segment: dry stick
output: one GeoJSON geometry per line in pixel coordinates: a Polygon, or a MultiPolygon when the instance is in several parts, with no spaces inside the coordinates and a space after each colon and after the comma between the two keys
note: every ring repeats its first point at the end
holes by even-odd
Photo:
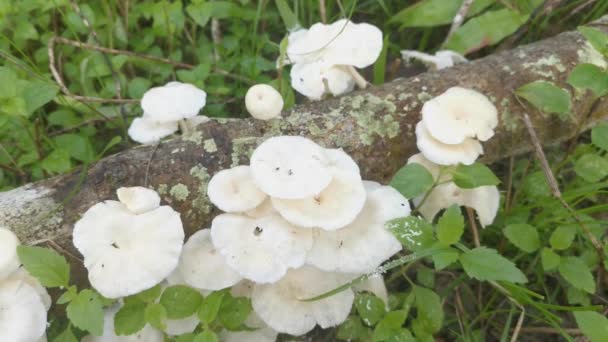
{"type": "Polygon", "coordinates": [[[322,23],[327,23],[326,5],[325,0],[319,0],[319,7],[320,15],[322,23]]]}
{"type": "Polygon", "coordinates": [[[473,209],[466,207],[466,211],[467,215],[470,225],[469,224],[473,237],[474,243],[476,247],[480,247],[480,241],[476,224],[473,209]]]}
{"type": "Polygon", "coordinates": [[[221,30],[219,20],[215,18],[214,17],[211,21],[211,34],[213,43],[214,51],[214,59],[215,63],[218,63],[220,59],[219,50],[219,48],[218,48],[221,43],[221,30]]]}
{"type": "Polygon", "coordinates": [[[453,20],[452,24],[448,33],[445,39],[444,43],[448,41],[455,32],[459,29],[467,15],[473,3],[473,0],[464,0],[459,9],[453,20]]]}
{"type": "MultiPolygon", "coordinates": [[[[557,335],[562,333],[563,332],[554,328],[546,327],[523,327],[520,329],[520,333],[543,334],[555,334],[557,335]]],[[[567,328],[565,329],[561,329],[565,332],[572,335],[582,335],[582,331],[579,329],[567,328]]]]}

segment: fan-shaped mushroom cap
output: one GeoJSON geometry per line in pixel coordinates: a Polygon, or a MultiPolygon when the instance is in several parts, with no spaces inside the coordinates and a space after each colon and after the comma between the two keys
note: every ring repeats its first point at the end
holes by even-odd
{"type": "Polygon", "coordinates": [[[4,281],[21,281],[28,285],[34,289],[38,295],[44,306],[46,311],[48,311],[52,304],[52,300],[46,289],[40,283],[37,279],[29,274],[23,267],[18,267],[20,268],[10,274],[8,278],[4,281]]]}
{"type": "Polygon", "coordinates": [[[267,199],[266,199],[259,205],[255,208],[251,210],[245,212],[246,215],[252,218],[259,218],[273,214],[278,214],[278,213],[274,208],[272,205],[272,202],[269,196],[267,199]]]}
{"type": "Polygon", "coordinates": [[[144,117],[134,119],[131,124],[128,130],[128,133],[131,139],[142,144],[154,144],[161,140],[161,139],[174,133],[178,130],[178,122],[176,121],[161,122],[152,120],[144,115],[144,117]]]}
{"type": "Polygon", "coordinates": [[[220,171],[213,176],[209,182],[207,191],[210,201],[223,211],[228,212],[240,212],[252,210],[262,203],[268,196],[260,190],[253,180],[250,168],[249,166],[238,166],[233,168],[220,171]]]}
{"type": "Polygon", "coordinates": [[[355,174],[360,175],[360,170],[356,162],[341,148],[335,149],[325,149],[325,154],[328,160],[328,165],[342,170],[351,172],[355,174]]]}
{"type": "Polygon", "coordinates": [[[138,186],[134,187],[122,187],[117,190],[117,196],[120,202],[126,206],[128,210],[135,214],[140,214],[158,208],[160,205],[160,197],[156,191],[143,187],[138,186]]]}
{"type": "Polygon", "coordinates": [[[297,136],[279,136],[270,138],[256,148],[252,155],[250,162],[250,168],[254,181],[261,190],[272,197],[288,199],[299,199],[318,195],[332,180],[331,171],[324,153],[324,149],[309,139],[297,136]]]}
{"type": "Polygon", "coordinates": [[[452,87],[442,94],[424,103],[422,110],[422,116],[425,126],[432,137],[445,144],[460,144],[466,141],[467,138],[471,138],[486,141],[494,135],[494,130],[498,122],[497,109],[486,96],[474,90],[458,87],[452,87]]]}
{"type": "Polygon", "coordinates": [[[286,273],[288,268],[296,268],[304,264],[307,252],[312,244],[312,235],[310,230],[297,229],[278,215],[273,215],[255,219],[240,215],[230,214],[220,214],[212,221],[211,236],[213,244],[225,258],[227,264],[235,270],[242,276],[257,283],[271,283],[277,281],[286,273]]]}
{"type": "Polygon", "coordinates": [[[242,278],[239,274],[228,266],[223,256],[216,250],[211,241],[209,229],[202,229],[192,235],[184,245],[178,269],[187,284],[196,288],[208,290],[220,290],[232,286],[241,280],[242,278]]]}
{"type": "Polygon", "coordinates": [[[163,122],[173,122],[196,116],[206,103],[206,93],[202,90],[191,84],[178,82],[169,82],[164,86],[152,88],[145,92],[141,101],[141,106],[144,112],[144,116],[156,121],[163,122]]]}
{"type": "Polygon", "coordinates": [[[393,188],[386,186],[382,186],[369,192],[365,205],[353,223],[341,229],[334,231],[326,231],[319,229],[314,230],[314,240],[312,248],[307,255],[307,263],[326,271],[331,271],[361,274],[371,272],[383,262],[402,249],[401,245],[392,233],[384,228],[385,222],[392,219],[409,215],[410,210],[408,201],[393,188]]]}
{"type": "Polygon", "coordinates": [[[344,227],[353,221],[362,209],[366,199],[366,193],[359,175],[349,171],[345,171],[334,167],[332,168],[333,180],[321,193],[316,196],[302,199],[286,199],[272,198],[272,203],[275,209],[288,221],[295,225],[305,228],[318,227],[327,230],[335,230],[344,227]]]}
{"type": "Polygon", "coordinates": [[[17,253],[17,247],[20,243],[16,235],[10,230],[6,228],[0,227],[0,281],[19,268],[20,262],[17,253]]]}
{"type": "Polygon", "coordinates": [[[99,293],[108,298],[116,298],[131,295],[153,287],[169,275],[177,266],[183,243],[184,233],[179,213],[166,205],[138,215],[131,213],[124,204],[116,201],[106,201],[97,204],[87,210],[75,225],[73,232],[73,243],[84,257],[84,264],[88,271],[91,284],[99,293]]]}
{"type": "Polygon", "coordinates": [[[383,186],[379,183],[374,181],[364,180],[363,179],[363,184],[365,189],[368,193],[381,187],[383,186]]]}
{"type": "Polygon", "coordinates": [[[353,286],[353,290],[356,292],[360,292],[364,291],[372,293],[377,297],[381,299],[385,304],[387,308],[389,304],[388,299],[388,292],[385,285],[384,280],[381,274],[374,274],[365,280],[353,286]]]}
{"type": "Polygon", "coordinates": [[[355,85],[355,81],[352,75],[342,66],[329,66],[325,63],[321,62],[313,62],[309,63],[300,63],[293,66],[290,72],[291,85],[295,90],[312,100],[319,100],[328,92],[335,96],[338,96],[349,92],[353,90],[355,85]]]}
{"type": "Polygon", "coordinates": [[[255,311],[266,324],[276,331],[293,335],[301,335],[310,331],[317,323],[323,328],[335,326],[343,322],[349,314],[354,298],[352,290],[348,289],[332,296],[317,301],[305,302],[301,300],[316,296],[331,290],[348,281],[348,275],[323,272],[311,266],[305,266],[299,269],[291,270],[281,280],[274,284],[255,284],[252,296],[252,305],[255,311]]]}
{"type": "Polygon", "coordinates": [[[80,342],[163,342],[164,338],[163,333],[147,324],[146,324],[142,330],[134,334],[126,336],[117,336],[115,333],[114,322],[115,314],[120,310],[120,305],[114,305],[104,311],[104,327],[102,336],[86,335],[80,342]]]}
{"type": "MultiPolygon", "coordinates": [[[[448,182],[437,186],[429,193],[424,203],[416,209],[428,220],[432,221],[437,213],[441,210],[449,207],[454,204],[465,206],[475,209],[478,215],[480,223],[483,227],[492,223],[497,213],[500,201],[500,195],[496,186],[483,186],[471,189],[462,189],[452,182],[448,182]]],[[[423,196],[413,199],[416,206],[422,201],[423,196]]]]}
{"type": "Polygon", "coordinates": [[[47,325],[47,312],[41,299],[35,289],[23,281],[17,280],[8,280],[0,282],[0,341],[24,342],[36,341],[44,335],[47,325]]]}
{"type": "Polygon", "coordinates": [[[245,98],[245,103],[247,111],[255,118],[261,120],[268,120],[279,116],[283,108],[284,104],[282,96],[276,89],[269,85],[265,84],[256,84],[248,89],[245,98]]]}
{"type": "Polygon", "coordinates": [[[466,138],[461,144],[445,144],[434,138],[427,129],[424,121],[420,121],[416,126],[417,146],[426,159],[437,164],[444,165],[454,165],[460,163],[467,165],[473,164],[480,154],[483,154],[483,148],[479,141],[471,138],[466,138]]]}

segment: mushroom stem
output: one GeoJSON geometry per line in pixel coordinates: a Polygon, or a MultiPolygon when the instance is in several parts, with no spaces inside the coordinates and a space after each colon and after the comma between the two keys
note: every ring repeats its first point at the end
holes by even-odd
{"type": "Polygon", "coordinates": [[[345,67],[349,73],[354,79],[357,85],[360,89],[365,89],[368,83],[362,75],[352,66],[349,65],[345,67]]]}
{"type": "Polygon", "coordinates": [[[192,132],[192,128],[188,121],[185,119],[181,119],[183,120],[179,120],[178,123],[180,130],[183,136],[188,136],[192,132]]]}

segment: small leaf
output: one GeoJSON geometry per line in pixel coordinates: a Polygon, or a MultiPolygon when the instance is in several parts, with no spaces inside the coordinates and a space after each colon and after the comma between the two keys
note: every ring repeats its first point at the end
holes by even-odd
{"type": "Polygon", "coordinates": [[[200,321],[204,323],[209,324],[215,320],[217,316],[222,303],[225,292],[219,291],[215,291],[210,294],[204,298],[203,302],[198,312],[198,317],[200,321]]]}
{"type": "Polygon", "coordinates": [[[608,93],[608,73],[594,64],[583,63],[577,65],[570,73],[567,80],[569,84],[578,89],[590,89],[598,98],[608,93]]]}
{"type": "Polygon", "coordinates": [[[394,234],[397,238],[408,250],[415,251],[429,247],[433,244],[433,228],[430,223],[429,223],[423,219],[413,216],[407,216],[409,217],[400,218],[389,221],[386,225],[386,228],[394,234]]]}
{"type": "Polygon", "coordinates": [[[555,269],[559,266],[560,262],[560,256],[557,254],[552,250],[548,248],[543,248],[541,252],[541,260],[543,268],[546,271],[550,271],[555,269]]]}
{"type": "Polygon", "coordinates": [[[151,303],[146,307],[144,315],[145,321],[153,327],[160,330],[164,331],[166,328],[167,313],[165,308],[161,304],[155,303],[151,303]]]}
{"type": "Polygon", "coordinates": [[[68,325],[68,326],[63,332],[53,339],[53,342],[78,342],[78,340],[74,334],[73,333],[71,326],[68,325]]]}
{"type": "Polygon", "coordinates": [[[167,317],[170,319],[180,319],[188,317],[194,314],[202,303],[203,297],[199,292],[187,286],[181,285],[174,285],[165,289],[161,296],[160,301],[167,311],[167,317]]]}
{"type": "Polygon", "coordinates": [[[579,311],[574,313],[575,319],[579,327],[585,336],[589,338],[593,342],[604,342],[608,341],[608,318],[596,312],[588,311],[579,311]]]}
{"type": "Polygon", "coordinates": [[[194,338],[194,342],[215,342],[219,341],[217,336],[214,332],[208,330],[199,334],[194,338]]]}
{"type": "Polygon", "coordinates": [[[53,250],[45,248],[33,246],[24,246],[22,245],[17,247],[17,251],[20,261],[28,272],[33,276],[38,279],[43,286],[48,287],[69,287],[70,268],[65,258],[53,250]]]}
{"type": "Polygon", "coordinates": [[[36,110],[53,100],[59,91],[59,87],[49,81],[29,81],[23,90],[22,95],[25,101],[26,106],[26,110],[28,114],[32,114],[36,110]]]}
{"type": "Polygon", "coordinates": [[[508,281],[515,283],[526,283],[528,278],[509,260],[500,255],[496,250],[484,247],[478,247],[470,251],[461,254],[459,259],[466,273],[471,277],[480,280],[492,280],[497,281],[501,280],[508,281]]]}
{"type": "Polygon", "coordinates": [[[148,289],[143,291],[135,295],[138,299],[146,303],[152,303],[160,296],[162,289],[160,284],[148,289]]]}
{"type": "MultiPolygon", "coordinates": [[[[451,23],[461,5],[462,0],[444,1],[446,0],[423,0],[405,8],[390,18],[389,23],[401,23],[401,28],[408,27],[430,27],[447,24],[451,23]]],[[[478,13],[494,2],[494,0],[475,0],[469,11],[470,16],[474,15],[478,13]]]]}
{"type": "Polygon", "coordinates": [[[435,333],[441,329],[443,322],[444,314],[440,298],[434,291],[420,286],[414,286],[415,301],[418,314],[418,320],[428,329],[424,329],[431,333],[435,333]]]}
{"type": "Polygon", "coordinates": [[[95,160],[95,154],[94,149],[91,143],[88,138],[81,135],[68,133],[69,134],[64,134],[54,137],[53,139],[56,145],[60,148],[68,152],[72,158],[81,161],[85,163],[89,163],[95,160]]]}
{"type": "Polygon", "coordinates": [[[589,293],[595,293],[595,282],[592,274],[589,268],[581,258],[568,256],[570,257],[561,257],[559,268],[559,272],[562,277],[574,287],[585,291],[589,293]]]}
{"type": "Polygon", "coordinates": [[[386,308],[384,302],[373,294],[362,293],[357,295],[355,299],[355,306],[359,315],[364,323],[370,327],[377,323],[381,319],[383,318],[386,313],[386,308]]]}
{"type": "Polygon", "coordinates": [[[437,237],[440,242],[446,245],[450,245],[455,243],[459,241],[464,231],[464,218],[461,213],[459,205],[453,205],[447,209],[438,221],[437,228],[437,237]]]}
{"type": "Polygon", "coordinates": [[[237,330],[244,322],[252,311],[251,303],[248,298],[240,297],[233,297],[229,294],[226,294],[223,299],[218,316],[220,323],[226,328],[230,330],[237,330]]]}
{"type": "Polygon", "coordinates": [[[578,176],[579,176],[589,183],[593,183],[597,182],[601,180],[608,175],[608,159],[596,154],[588,153],[581,156],[574,164],[574,170],[578,176]]]}
{"type": "Polygon", "coordinates": [[[572,226],[558,226],[553,232],[550,237],[549,241],[551,245],[554,250],[564,250],[568,248],[572,243],[576,235],[576,228],[572,226]]]}
{"type": "Polygon", "coordinates": [[[450,247],[443,251],[436,253],[432,255],[432,259],[436,270],[441,270],[458,260],[459,256],[459,251],[454,248],[450,247]]]}
{"type": "Polygon", "coordinates": [[[73,325],[79,329],[87,331],[96,336],[101,336],[103,332],[104,318],[104,314],[102,304],[98,294],[91,290],[85,289],[80,292],[76,298],[69,303],[66,309],[67,316],[73,325]]]}
{"type": "Polygon", "coordinates": [[[395,175],[389,184],[397,190],[407,198],[410,199],[423,194],[430,190],[434,182],[433,177],[429,171],[422,165],[415,163],[410,163],[401,168],[395,175]]]}
{"type": "Polygon", "coordinates": [[[116,335],[132,335],[143,329],[146,324],[145,312],[146,310],[146,304],[138,301],[131,301],[125,303],[116,314],[114,318],[114,328],[116,335]]]}
{"type": "Polygon", "coordinates": [[[68,171],[72,166],[70,160],[70,156],[68,152],[62,149],[55,149],[43,160],[41,164],[42,168],[51,173],[63,173],[68,171]]]}
{"type": "Polygon", "coordinates": [[[373,341],[401,341],[393,339],[400,333],[401,328],[405,321],[407,317],[407,312],[404,310],[395,310],[387,313],[379,322],[374,330],[373,335],[373,341]]]}
{"type": "Polygon", "coordinates": [[[508,240],[521,250],[528,253],[532,253],[540,247],[540,242],[539,235],[537,230],[534,226],[527,224],[511,224],[504,229],[504,233],[508,240]]]}
{"type": "Polygon", "coordinates": [[[453,180],[456,185],[461,188],[468,189],[484,186],[498,185],[500,181],[488,167],[480,163],[477,162],[470,165],[464,165],[460,164],[453,172],[453,180]]]}
{"type": "Polygon", "coordinates": [[[546,113],[553,113],[560,114],[560,118],[563,120],[567,119],[571,109],[571,103],[570,94],[565,90],[556,86],[555,84],[545,81],[534,81],[536,82],[529,83],[517,89],[515,94],[527,100],[539,110],[546,113]]]}
{"type": "Polygon", "coordinates": [[[583,27],[578,27],[578,30],[596,50],[605,56],[608,56],[608,35],[602,31],[598,29],[590,27],[586,27],[582,26],[583,27]]]}
{"type": "Polygon", "coordinates": [[[337,334],[338,339],[346,341],[365,341],[369,340],[369,336],[371,333],[369,328],[365,327],[358,316],[350,316],[339,326],[337,334]]]}
{"type": "Polygon", "coordinates": [[[592,129],[591,134],[591,139],[593,144],[598,147],[604,150],[604,151],[608,151],[608,122],[601,122],[592,129]]]}

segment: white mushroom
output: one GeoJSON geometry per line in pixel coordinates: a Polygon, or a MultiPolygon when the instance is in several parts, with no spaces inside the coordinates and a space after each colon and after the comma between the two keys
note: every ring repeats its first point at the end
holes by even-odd
{"type": "Polygon", "coordinates": [[[108,298],[116,298],[131,295],[153,287],[169,275],[177,266],[183,243],[184,233],[179,213],[165,205],[138,215],[134,214],[122,203],[115,201],[106,201],[97,204],[87,210],[75,225],[73,232],[73,243],[84,257],[84,264],[89,272],[89,282],[99,293],[108,298]]]}
{"type": "Polygon", "coordinates": [[[457,64],[463,63],[467,63],[468,61],[464,56],[454,51],[448,50],[441,50],[437,51],[434,55],[414,50],[402,50],[401,53],[403,60],[407,61],[411,59],[415,59],[419,60],[428,66],[429,65],[435,69],[439,70],[451,67],[457,64]]]}
{"type": "Polygon", "coordinates": [[[477,158],[483,153],[483,148],[479,141],[471,138],[466,138],[461,144],[445,144],[434,138],[427,129],[424,121],[420,121],[416,126],[416,142],[417,146],[426,159],[437,164],[444,165],[453,165],[461,163],[467,165],[474,163],[477,158]]]}
{"type": "Polygon", "coordinates": [[[265,84],[257,84],[251,87],[250,87],[245,96],[245,103],[247,111],[255,118],[261,120],[269,120],[278,117],[283,109],[284,103],[282,96],[276,89],[269,85],[265,84]]]}
{"type": "Polygon", "coordinates": [[[336,167],[345,171],[349,171],[355,174],[360,175],[360,170],[357,164],[341,147],[337,149],[325,149],[325,154],[328,160],[330,166],[336,167]]]}
{"type": "Polygon", "coordinates": [[[176,82],[169,82],[164,86],[152,88],[145,92],[141,101],[141,106],[144,112],[144,116],[158,122],[176,122],[180,120],[196,116],[206,103],[206,93],[202,90],[191,84],[176,82]]]}
{"type": "Polygon", "coordinates": [[[341,66],[330,66],[322,62],[305,63],[295,64],[290,71],[291,84],[294,89],[311,100],[319,100],[328,92],[335,96],[338,96],[354,90],[355,80],[345,67],[341,66]]]}
{"type": "Polygon", "coordinates": [[[16,235],[12,231],[7,228],[0,227],[0,281],[1,281],[14,271],[18,269],[21,263],[20,262],[17,253],[17,247],[20,243],[16,235]]]}
{"type": "MultiPolygon", "coordinates": [[[[200,321],[196,313],[188,317],[180,319],[168,319],[164,321],[165,325],[164,332],[170,336],[177,336],[193,332],[199,324],[200,321]]],[[[188,285],[181,274],[178,268],[167,277],[165,281],[161,285],[163,292],[167,287],[175,285],[188,285]]],[[[210,294],[212,291],[198,289],[198,292],[204,297],[210,294]]]]}
{"type": "Polygon", "coordinates": [[[210,233],[210,229],[202,229],[192,235],[184,245],[178,269],[185,282],[189,285],[198,289],[213,290],[220,290],[232,286],[241,280],[242,278],[239,274],[228,266],[222,255],[220,255],[211,242],[210,233]]]}
{"type": "Polygon", "coordinates": [[[220,214],[212,221],[211,236],[213,244],[225,258],[227,264],[235,270],[242,276],[257,283],[271,283],[277,281],[286,273],[288,268],[294,268],[302,266],[305,262],[306,254],[312,244],[312,238],[311,231],[296,228],[277,215],[268,216],[257,219],[253,219],[246,216],[231,214],[220,214]]]}
{"type": "Polygon", "coordinates": [[[105,310],[104,315],[104,324],[102,336],[86,335],[80,342],[163,342],[164,338],[163,333],[147,324],[146,324],[142,330],[134,334],[126,336],[117,336],[115,333],[114,322],[115,314],[120,310],[120,305],[115,305],[105,310]]]}
{"type": "Polygon", "coordinates": [[[332,296],[317,301],[307,302],[301,301],[330,291],[348,281],[348,276],[341,274],[323,272],[311,266],[305,266],[299,269],[291,270],[281,280],[274,284],[255,284],[252,296],[252,305],[255,311],[266,324],[276,331],[293,335],[301,335],[311,331],[317,323],[323,328],[336,326],[346,319],[351,309],[354,297],[352,290],[348,289],[332,296]]]}
{"type": "Polygon", "coordinates": [[[154,144],[161,140],[161,139],[174,133],[178,130],[178,122],[176,121],[163,122],[155,121],[144,114],[144,117],[134,119],[131,124],[128,130],[128,134],[133,140],[142,144],[154,144]]]}
{"type": "Polygon", "coordinates": [[[249,166],[238,166],[233,168],[220,171],[213,176],[209,182],[207,191],[210,201],[223,211],[228,212],[240,212],[252,210],[262,203],[268,196],[258,188],[253,180],[249,166]]]}
{"type": "Polygon", "coordinates": [[[36,278],[32,276],[21,266],[19,269],[12,273],[10,275],[5,281],[19,281],[23,282],[28,285],[35,290],[38,295],[44,306],[46,311],[48,311],[52,304],[52,300],[46,289],[40,283],[36,278]]]}
{"type": "Polygon", "coordinates": [[[422,110],[422,118],[428,131],[432,137],[445,144],[460,144],[471,138],[485,141],[491,138],[494,134],[494,130],[498,122],[497,109],[486,96],[474,90],[458,87],[452,87],[442,94],[424,103],[422,110]]]}
{"type": "Polygon", "coordinates": [[[259,218],[273,214],[278,214],[272,205],[272,201],[269,197],[265,200],[259,205],[253,209],[245,212],[246,215],[252,218],[259,218]]]}
{"type": "Polygon", "coordinates": [[[128,210],[135,214],[140,214],[158,208],[161,200],[159,194],[154,190],[143,187],[135,186],[137,187],[121,187],[116,191],[118,199],[121,203],[125,204],[128,210]]]}
{"type": "Polygon", "coordinates": [[[41,299],[35,289],[23,281],[17,280],[0,281],[0,341],[23,342],[37,341],[44,335],[47,325],[47,312],[41,299]]]}
{"type": "Polygon", "coordinates": [[[299,199],[317,195],[328,186],[332,179],[330,168],[327,166],[328,162],[325,156],[324,149],[309,139],[297,136],[281,136],[269,138],[257,147],[251,156],[250,165],[252,176],[258,187],[265,193],[273,197],[288,199],[299,199]]]}
{"type": "Polygon", "coordinates": [[[343,227],[352,222],[362,209],[366,199],[366,192],[364,188],[359,174],[333,167],[332,170],[333,180],[325,189],[315,196],[302,199],[288,199],[272,198],[272,203],[274,207],[286,220],[299,227],[308,228],[318,227],[327,230],[335,230],[343,227]]]}

